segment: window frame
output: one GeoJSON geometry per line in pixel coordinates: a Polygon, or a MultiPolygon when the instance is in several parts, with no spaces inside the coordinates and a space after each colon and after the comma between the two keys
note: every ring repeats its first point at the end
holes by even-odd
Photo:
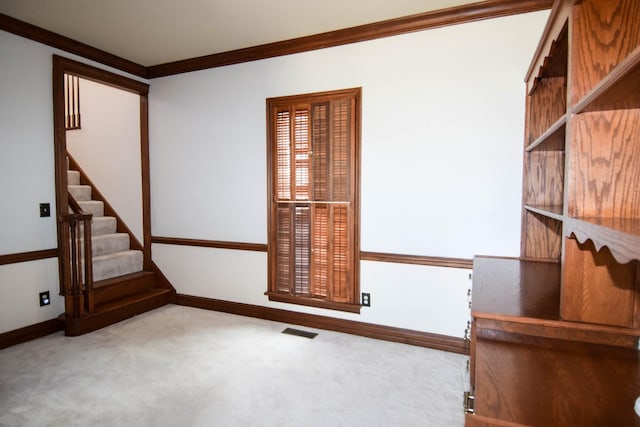
{"type": "MultiPolygon", "coordinates": [[[[265,293],[271,301],[275,301],[356,313],[360,313],[360,189],[361,127],[361,98],[362,88],[354,88],[287,96],[267,98],[266,103],[267,131],[267,184],[268,244],[268,287],[265,293]],[[351,214],[348,218],[350,236],[353,240],[348,259],[351,275],[349,282],[347,302],[340,302],[327,299],[282,292],[277,291],[277,235],[278,231],[277,220],[277,209],[283,202],[277,199],[276,177],[278,165],[277,150],[277,115],[284,110],[295,111],[295,106],[325,103],[346,98],[352,103],[352,110],[350,114],[351,124],[348,131],[353,138],[349,145],[350,157],[348,178],[349,182],[349,199],[346,205],[351,214]]],[[[295,200],[292,196],[290,203],[297,204],[305,204],[306,200],[295,200]]],[[[311,203],[323,203],[323,201],[315,201],[310,197],[311,203]]],[[[309,130],[310,141],[313,136],[309,130]]],[[[310,158],[309,163],[314,163],[310,158]]],[[[290,141],[292,145],[296,142],[290,141]]]]}

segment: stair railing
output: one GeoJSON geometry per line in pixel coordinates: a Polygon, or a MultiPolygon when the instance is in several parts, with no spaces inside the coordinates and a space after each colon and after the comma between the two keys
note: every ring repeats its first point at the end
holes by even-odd
{"type": "Polygon", "coordinates": [[[80,77],[69,74],[65,74],[64,85],[65,97],[65,129],[68,130],[81,129],[80,102],[80,77]]]}
{"type": "Polygon", "coordinates": [[[66,313],[73,318],[78,318],[94,311],[93,288],[92,255],[91,236],[91,226],[92,214],[84,212],[76,200],[69,193],[68,198],[71,212],[60,219],[63,229],[64,241],[69,243],[64,249],[65,253],[63,258],[66,264],[64,269],[63,292],[65,299],[66,313]],[[81,224],[84,232],[81,232],[81,224]]]}

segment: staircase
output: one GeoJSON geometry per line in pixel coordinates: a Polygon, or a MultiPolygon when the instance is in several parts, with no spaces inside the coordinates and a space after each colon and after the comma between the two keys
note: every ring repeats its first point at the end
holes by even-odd
{"type": "Polygon", "coordinates": [[[97,282],[114,277],[141,271],[143,270],[143,251],[130,249],[130,239],[128,233],[117,233],[117,221],[115,217],[104,215],[104,202],[99,200],[92,200],[92,187],[88,185],[80,185],[80,171],[68,170],[67,174],[68,180],[68,193],[73,196],[84,211],[93,215],[91,231],[92,239],[93,271],[93,280],[97,282]]]}
{"type": "MultiPolygon", "coordinates": [[[[66,335],[71,336],[81,335],[172,302],[175,297],[175,291],[154,264],[146,266],[141,245],[119,219],[113,210],[97,191],[73,159],[69,158],[67,163],[72,167],[67,172],[68,194],[75,199],[80,207],[85,213],[92,214],[91,225],[91,244],[93,279],[92,290],[84,289],[85,308],[82,315],[78,315],[76,306],[73,314],[68,313],[72,304],[66,304],[68,312],[64,315],[66,335]]],[[[79,232],[83,235],[83,226],[79,232]]]]}

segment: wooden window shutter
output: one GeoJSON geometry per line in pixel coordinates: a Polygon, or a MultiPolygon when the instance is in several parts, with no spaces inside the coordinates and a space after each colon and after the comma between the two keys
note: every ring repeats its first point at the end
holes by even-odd
{"type": "Polygon", "coordinates": [[[357,311],[358,297],[356,245],[357,239],[356,218],[358,211],[356,204],[358,150],[356,120],[359,106],[359,89],[272,99],[268,100],[269,124],[269,176],[273,177],[270,184],[269,259],[270,278],[267,294],[273,300],[357,311]]]}

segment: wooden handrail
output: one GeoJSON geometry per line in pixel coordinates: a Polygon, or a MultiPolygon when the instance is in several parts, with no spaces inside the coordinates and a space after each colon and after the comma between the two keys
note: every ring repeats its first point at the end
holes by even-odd
{"type": "Polygon", "coordinates": [[[63,262],[67,263],[68,268],[64,268],[65,274],[61,293],[65,296],[67,315],[73,318],[77,318],[94,310],[93,293],[92,253],[91,236],[91,221],[93,215],[84,211],[70,193],[68,196],[69,206],[72,212],[59,218],[63,226],[65,240],[70,243],[63,257],[63,262]],[[80,232],[79,224],[83,224],[84,233],[80,232]]]}

